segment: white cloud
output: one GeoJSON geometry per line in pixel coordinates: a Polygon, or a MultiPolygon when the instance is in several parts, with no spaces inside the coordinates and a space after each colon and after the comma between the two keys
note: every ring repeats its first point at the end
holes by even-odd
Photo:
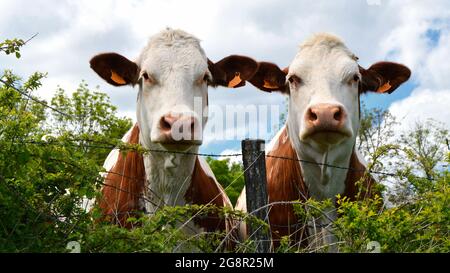
{"type": "Polygon", "coordinates": [[[422,66],[418,70],[418,77],[421,85],[425,88],[429,88],[438,90],[443,88],[450,89],[450,62],[447,60],[450,60],[450,24],[445,28],[440,30],[440,35],[438,43],[432,49],[428,51],[423,61],[421,62],[422,66]]]}
{"type": "Polygon", "coordinates": [[[397,55],[398,59],[408,65],[412,70],[413,79],[417,85],[410,96],[402,100],[394,102],[389,109],[396,118],[400,120],[403,129],[411,129],[415,122],[431,118],[443,122],[447,128],[450,128],[450,62],[446,61],[450,59],[450,13],[447,1],[437,1],[432,4],[419,2],[415,5],[408,6],[399,11],[402,22],[386,39],[384,49],[387,55],[397,55]],[[430,37],[426,34],[432,30],[438,34],[434,37],[430,37]]]}
{"type": "Polygon", "coordinates": [[[450,105],[450,89],[442,90],[436,90],[424,89],[420,90],[416,89],[410,96],[400,101],[393,103],[390,108],[391,113],[395,116],[400,123],[401,128],[406,130],[411,129],[414,127],[415,122],[424,121],[429,118],[432,118],[445,124],[446,128],[450,128],[450,113],[449,109],[450,105]]]}

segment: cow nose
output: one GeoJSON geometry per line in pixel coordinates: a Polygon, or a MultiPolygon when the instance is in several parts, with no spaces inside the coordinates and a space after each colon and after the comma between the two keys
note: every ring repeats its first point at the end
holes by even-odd
{"type": "Polygon", "coordinates": [[[311,106],[307,111],[305,119],[306,121],[307,127],[313,128],[319,131],[336,131],[341,130],[344,125],[346,119],[346,115],[345,111],[342,106],[336,104],[322,103],[311,106]]]}
{"type": "Polygon", "coordinates": [[[191,116],[177,115],[168,114],[161,117],[160,122],[160,128],[161,132],[165,137],[169,141],[176,140],[174,141],[182,140],[186,140],[192,139],[196,128],[196,118],[191,116]],[[188,139],[186,139],[186,134],[189,136],[188,139]]]}

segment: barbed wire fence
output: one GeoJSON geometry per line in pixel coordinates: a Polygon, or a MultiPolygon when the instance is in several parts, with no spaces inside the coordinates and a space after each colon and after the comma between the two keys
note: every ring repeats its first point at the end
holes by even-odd
{"type": "MultiPolygon", "coordinates": [[[[149,149],[136,145],[131,145],[121,142],[112,143],[86,139],[75,139],[62,141],[55,139],[37,141],[33,140],[21,140],[13,139],[10,144],[17,145],[23,145],[58,146],[65,147],[69,146],[93,149],[105,149],[107,150],[118,149],[122,152],[137,152],[143,155],[154,153],[171,154],[185,156],[199,156],[219,158],[241,157],[245,156],[245,153],[219,154],[149,149]]],[[[221,250],[227,241],[231,241],[235,244],[241,244],[241,240],[235,234],[240,225],[250,218],[256,215],[270,227],[269,218],[270,211],[273,206],[280,205],[301,205],[305,206],[305,202],[299,201],[289,201],[268,203],[268,198],[267,194],[258,198],[266,202],[255,206],[251,206],[247,214],[240,219],[227,231],[223,240],[216,249],[216,252],[221,250]]],[[[269,158],[292,161],[338,169],[350,172],[373,174],[404,178],[404,174],[363,169],[359,169],[343,166],[337,166],[330,164],[310,161],[302,159],[266,154],[264,150],[250,151],[250,153],[256,153],[257,157],[244,168],[241,174],[225,187],[225,191],[235,183],[241,177],[247,175],[249,170],[255,165],[262,166],[266,164],[255,164],[262,159],[269,158]]],[[[23,96],[64,117],[78,118],[50,105],[46,102],[24,92],[0,78],[0,82],[19,93],[23,96]]],[[[273,247],[270,234],[263,236],[258,236],[258,240],[256,248],[263,252],[268,252],[270,247],[273,247]],[[258,248],[258,244],[265,244],[266,247],[258,248]],[[271,245],[268,249],[267,245],[271,245]]],[[[203,209],[220,196],[218,194],[203,207],[186,221],[180,224],[179,229],[189,228],[188,223],[192,222],[194,218],[201,214],[203,209]]],[[[104,187],[114,187],[119,191],[129,194],[136,194],[122,188],[109,184],[106,178],[102,177],[100,183],[104,187]]],[[[150,192],[156,198],[163,201],[159,204],[152,204],[157,208],[166,205],[163,198],[146,186],[145,190],[150,192]]],[[[137,181],[139,178],[131,177],[127,176],[122,173],[112,172],[106,169],[103,173],[109,173],[137,181]]],[[[307,222],[300,224],[296,223],[295,233],[309,225],[307,222]]],[[[260,232],[261,227],[251,230],[248,238],[251,238],[260,232]]],[[[254,181],[250,178],[245,179],[246,187],[255,186],[254,181]]],[[[145,196],[139,194],[138,198],[146,202],[154,202],[145,196]]],[[[421,179],[433,180],[432,178],[411,175],[416,178],[421,179]]],[[[300,241],[290,247],[295,247],[300,248],[300,241]]],[[[310,240],[312,235],[309,235],[301,240],[310,240]]],[[[311,225],[320,226],[320,224],[316,225],[314,218],[311,225]]],[[[199,235],[196,234],[186,240],[190,240],[199,235]]],[[[37,220],[44,211],[41,211],[36,218],[37,220]]],[[[146,212],[146,214],[152,215],[156,212],[146,212]]],[[[311,208],[320,211],[319,208],[312,206],[311,208]]],[[[331,220],[327,227],[333,224],[331,220]]],[[[322,210],[321,215],[326,215],[322,210]]],[[[119,218],[117,214],[113,217],[119,218]]],[[[309,250],[316,251],[316,248],[309,250]]],[[[0,175],[0,180],[4,179],[0,175]]],[[[343,242],[335,242],[338,244],[343,242]]]]}

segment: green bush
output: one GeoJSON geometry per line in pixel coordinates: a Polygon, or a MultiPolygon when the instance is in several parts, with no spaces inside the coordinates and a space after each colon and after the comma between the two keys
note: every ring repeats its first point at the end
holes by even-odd
{"type": "Polygon", "coordinates": [[[131,120],[115,117],[116,108],[111,105],[103,93],[89,91],[86,84],[82,83],[69,99],[61,89],[53,99],[54,105],[66,116],[43,107],[46,103],[34,98],[31,94],[41,86],[40,80],[46,75],[37,72],[24,82],[10,71],[5,71],[0,77],[0,173],[0,252],[43,252],[63,251],[68,241],[79,233],[84,233],[93,220],[81,206],[83,198],[94,198],[100,185],[99,173],[104,159],[111,148],[95,149],[89,147],[92,142],[104,142],[123,135],[131,125],[131,120]]]}
{"type": "Polygon", "coordinates": [[[238,198],[244,186],[244,179],[242,165],[238,163],[230,163],[230,159],[219,160],[208,157],[206,160],[216,177],[218,181],[225,189],[225,191],[229,198],[232,204],[235,205],[238,198]]]}
{"type": "MultiPolygon", "coordinates": [[[[381,199],[379,197],[373,201],[351,202],[343,198],[338,201],[340,217],[335,222],[336,235],[341,240],[340,250],[344,252],[365,252],[367,244],[371,241],[376,241],[380,243],[382,252],[450,252],[450,175],[447,170],[425,189],[401,205],[390,208],[380,208],[381,199]]],[[[423,179],[414,178],[410,183],[422,183],[423,179]]]]}

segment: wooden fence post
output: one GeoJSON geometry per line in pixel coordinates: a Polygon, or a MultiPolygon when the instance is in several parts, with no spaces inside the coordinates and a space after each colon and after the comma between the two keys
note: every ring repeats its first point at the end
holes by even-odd
{"type": "MultiPolygon", "coordinates": [[[[269,224],[268,213],[268,200],[266,178],[265,147],[265,140],[259,140],[246,139],[242,141],[243,166],[245,171],[244,175],[246,190],[246,196],[247,212],[249,213],[258,210],[254,215],[269,224]]],[[[270,251],[271,239],[270,232],[265,231],[259,227],[247,225],[248,234],[256,241],[256,252],[261,253],[266,253],[270,251]]]]}

